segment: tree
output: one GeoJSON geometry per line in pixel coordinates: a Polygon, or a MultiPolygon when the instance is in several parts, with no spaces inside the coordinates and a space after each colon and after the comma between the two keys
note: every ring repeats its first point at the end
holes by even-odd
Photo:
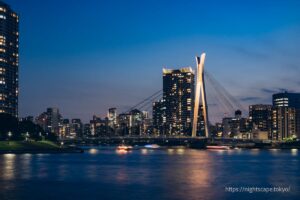
{"type": "Polygon", "coordinates": [[[29,137],[32,139],[37,140],[41,140],[44,133],[43,129],[38,125],[33,123],[33,122],[29,120],[27,120],[19,122],[19,126],[18,129],[19,133],[24,134],[29,134],[29,137]]]}
{"type": "Polygon", "coordinates": [[[4,113],[0,113],[0,140],[4,140],[8,139],[8,132],[11,132],[12,134],[12,139],[16,139],[20,137],[20,135],[18,131],[18,120],[16,117],[9,115],[11,114],[4,113]]]}
{"type": "Polygon", "coordinates": [[[58,139],[57,135],[55,133],[51,133],[50,131],[50,133],[46,133],[45,135],[45,139],[48,140],[56,142],[58,139]]]}
{"type": "Polygon", "coordinates": [[[44,135],[45,139],[53,141],[57,141],[57,136],[53,133],[45,133],[43,129],[38,125],[29,120],[21,121],[19,123],[18,118],[5,113],[0,113],[0,140],[5,140],[9,139],[14,140],[23,140],[27,137],[34,140],[41,140],[44,135]],[[11,134],[11,136],[8,135],[9,131],[11,134]]]}

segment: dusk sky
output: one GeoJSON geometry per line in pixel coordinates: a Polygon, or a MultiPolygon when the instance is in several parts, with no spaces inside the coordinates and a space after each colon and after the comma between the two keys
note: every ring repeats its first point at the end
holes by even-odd
{"type": "Polygon", "coordinates": [[[159,0],[155,1],[87,0],[5,0],[20,16],[20,116],[37,115],[49,107],[58,107],[65,118],[80,118],[87,122],[94,114],[105,117],[108,107],[116,107],[123,111],[162,88],[162,67],[177,68],[188,66],[195,67],[195,57],[205,51],[207,55],[205,68],[211,74],[234,96],[245,105],[256,103],[271,103],[271,94],[286,89],[290,91],[300,92],[300,1],[279,0],[219,1],[159,0]]]}

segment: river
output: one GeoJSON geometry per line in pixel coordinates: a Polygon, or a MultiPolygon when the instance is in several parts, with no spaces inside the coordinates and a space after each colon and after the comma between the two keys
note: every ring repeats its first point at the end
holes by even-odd
{"type": "Polygon", "coordinates": [[[0,155],[0,199],[6,200],[33,199],[70,199],[74,200],[91,199],[97,199],[101,200],[112,199],[129,200],[182,199],[187,200],[204,199],[300,199],[300,150],[260,150],[256,149],[250,150],[235,149],[231,150],[197,150],[181,148],[174,149],[170,148],[162,149],[138,149],[130,152],[124,151],[118,151],[113,147],[88,147],[83,154],[8,154],[0,155]]]}

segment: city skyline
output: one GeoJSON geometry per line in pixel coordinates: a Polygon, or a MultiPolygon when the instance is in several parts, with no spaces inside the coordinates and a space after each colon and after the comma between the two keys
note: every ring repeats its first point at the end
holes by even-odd
{"type": "Polygon", "coordinates": [[[194,56],[204,51],[208,54],[206,69],[216,77],[232,95],[236,97],[247,105],[261,103],[271,103],[271,94],[278,92],[283,89],[298,92],[299,83],[296,72],[300,70],[296,53],[299,48],[299,39],[298,39],[300,15],[297,11],[298,1],[287,1],[283,3],[278,1],[266,1],[257,6],[257,2],[240,4],[236,1],[231,1],[223,7],[214,8],[212,3],[204,3],[205,10],[201,13],[201,8],[197,13],[195,3],[200,6],[202,2],[174,2],[171,6],[166,2],[160,3],[158,8],[155,3],[149,4],[136,2],[127,6],[121,2],[116,6],[112,3],[93,1],[75,1],[71,4],[57,1],[34,1],[22,2],[13,0],[6,1],[20,16],[20,83],[20,116],[32,115],[36,116],[48,107],[59,107],[62,113],[68,118],[81,118],[85,121],[89,120],[93,114],[106,115],[108,107],[116,107],[125,110],[154,92],[162,88],[161,71],[162,67],[179,68],[186,66],[192,66],[195,70],[194,56]],[[241,19],[235,19],[230,11],[241,15],[241,19]],[[253,9],[254,13],[242,13],[247,8],[253,9]],[[55,10],[55,16],[45,9],[55,10]],[[152,11],[156,11],[157,16],[152,16],[152,11]],[[220,14],[217,17],[209,12],[220,14]],[[29,7],[33,2],[35,7],[29,7]],[[37,79],[40,83],[36,84],[37,79]]]}
{"type": "Polygon", "coordinates": [[[211,0],[152,0],[71,0],[0,0],[0,199],[115,199],[125,200],[140,199],[147,200],[160,199],[164,200],[179,199],[300,199],[300,92],[299,87],[300,61],[297,55],[300,49],[300,0],[211,0]]]}

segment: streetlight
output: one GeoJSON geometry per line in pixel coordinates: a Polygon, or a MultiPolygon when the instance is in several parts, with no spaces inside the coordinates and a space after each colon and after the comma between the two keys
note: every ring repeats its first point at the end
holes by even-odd
{"type": "Polygon", "coordinates": [[[10,140],[11,135],[12,137],[12,132],[10,130],[8,133],[8,145],[10,142],[9,143],[10,140]]]}
{"type": "Polygon", "coordinates": [[[28,131],[27,133],[26,131],[26,141],[28,141],[29,135],[28,131]]]}

